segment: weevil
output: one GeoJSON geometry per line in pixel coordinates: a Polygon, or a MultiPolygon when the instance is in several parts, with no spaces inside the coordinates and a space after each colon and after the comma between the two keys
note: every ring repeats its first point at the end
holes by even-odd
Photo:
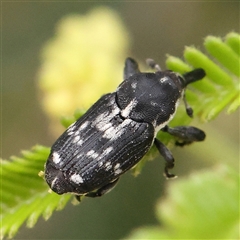
{"type": "Polygon", "coordinates": [[[195,141],[203,141],[205,138],[205,133],[200,129],[190,126],[185,126],[169,127],[168,124],[174,117],[180,101],[182,98],[185,105],[187,115],[193,117],[193,110],[187,103],[185,96],[185,90],[188,84],[201,79],[205,76],[204,70],[200,68],[186,73],[181,76],[169,70],[163,71],[160,68],[153,60],[148,59],[147,64],[156,71],[152,72],[140,72],[137,62],[131,58],[127,58],[125,62],[124,73],[124,79],[114,92],[103,95],[86,113],[70,126],[67,129],[56,141],[53,145],[49,156],[45,165],[45,178],[47,183],[56,194],[74,193],[79,201],[81,196],[94,197],[98,197],[110,191],[117,183],[121,175],[136,165],[154,144],[165,160],[165,166],[164,173],[167,178],[171,178],[175,176],[168,171],[174,167],[174,159],[171,153],[168,149],[160,140],[156,138],[157,134],[160,130],[171,134],[179,139],[176,144],[182,146],[189,144],[195,141]]]}

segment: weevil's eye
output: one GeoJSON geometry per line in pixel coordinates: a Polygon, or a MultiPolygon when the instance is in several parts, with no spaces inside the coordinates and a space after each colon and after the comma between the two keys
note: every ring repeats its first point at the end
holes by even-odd
{"type": "Polygon", "coordinates": [[[187,87],[186,86],[185,80],[178,74],[176,75],[178,75],[178,79],[182,87],[183,88],[187,87]]]}
{"type": "Polygon", "coordinates": [[[165,70],[165,75],[169,78],[167,79],[171,79],[172,83],[173,81],[174,83],[181,92],[184,87],[182,86],[186,86],[185,85],[183,77],[182,79],[180,75],[172,71],[168,70],[166,72],[165,70]]]}

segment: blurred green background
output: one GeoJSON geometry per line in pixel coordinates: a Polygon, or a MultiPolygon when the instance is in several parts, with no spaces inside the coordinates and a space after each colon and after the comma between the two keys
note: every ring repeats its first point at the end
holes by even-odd
{"type": "MultiPolygon", "coordinates": [[[[165,69],[165,57],[167,53],[181,57],[184,46],[193,44],[203,49],[202,42],[206,35],[224,36],[232,30],[239,32],[239,23],[240,17],[239,2],[117,2],[113,3],[55,2],[2,2],[2,139],[2,157],[7,159],[12,155],[18,155],[21,149],[30,149],[35,143],[50,146],[55,139],[48,131],[48,120],[41,108],[39,95],[36,82],[36,76],[40,66],[40,53],[44,44],[54,35],[56,23],[64,16],[71,13],[85,14],[93,8],[99,6],[109,6],[117,12],[128,30],[132,41],[129,55],[143,60],[150,57],[154,59],[165,69]]],[[[49,221],[40,220],[33,229],[21,228],[19,232],[14,239],[116,239],[126,236],[133,229],[144,225],[157,223],[154,214],[155,204],[158,198],[164,196],[164,188],[166,181],[162,174],[163,162],[160,158],[146,164],[141,174],[135,179],[130,173],[123,176],[117,187],[110,194],[98,199],[84,199],[80,205],[76,206],[69,204],[63,211],[54,213],[49,221]]],[[[172,149],[176,160],[176,167],[174,171],[180,178],[191,171],[210,166],[227,158],[231,161],[236,161],[239,155],[233,154],[239,151],[239,111],[229,116],[223,113],[214,121],[200,127],[207,132],[207,140],[203,143],[198,143],[183,149],[172,149]]]]}

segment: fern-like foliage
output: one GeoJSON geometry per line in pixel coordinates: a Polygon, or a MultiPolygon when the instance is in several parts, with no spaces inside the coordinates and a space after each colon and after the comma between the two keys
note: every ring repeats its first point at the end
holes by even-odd
{"type": "Polygon", "coordinates": [[[204,44],[206,49],[210,55],[216,59],[212,60],[206,55],[194,47],[185,47],[184,56],[186,63],[177,58],[169,56],[167,60],[167,67],[172,70],[182,73],[188,71],[193,67],[196,68],[201,67],[206,71],[207,77],[202,81],[197,82],[191,85],[194,91],[198,91],[200,94],[192,96],[192,93],[187,92],[186,94],[193,103],[195,113],[204,121],[208,121],[214,119],[224,108],[228,106],[227,112],[230,113],[235,111],[240,106],[239,91],[240,63],[240,55],[239,51],[240,43],[240,35],[235,33],[231,33],[226,36],[224,41],[220,38],[212,36],[208,36],[205,40],[204,44]]]}
{"type": "Polygon", "coordinates": [[[1,235],[1,239],[7,234],[10,238],[14,236],[21,225],[22,225],[25,221],[28,227],[33,227],[41,215],[47,220],[51,215],[54,210],[58,210],[63,208],[69,199],[70,195],[65,195],[60,197],[54,194],[49,194],[48,189],[43,179],[39,177],[39,173],[43,168],[45,162],[49,154],[50,150],[49,148],[40,146],[35,146],[31,151],[22,151],[22,157],[13,157],[9,160],[2,160],[1,163],[1,235]]]}
{"type": "MultiPolygon", "coordinates": [[[[203,80],[192,84],[191,89],[187,90],[187,99],[194,110],[195,115],[205,122],[214,119],[226,106],[228,113],[234,112],[240,105],[239,96],[239,71],[240,55],[239,51],[240,41],[240,35],[236,33],[231,33],[226,36],[224,41],[219,38],[210,36],[205,39],[205,46],[210,55],[215,58],[213,61],[204,54],[194,47],[186,47],[184,52],[185,62],[173,56],[169,56],[166,63],[168,68],[180,73],[183,73],[193,68],[201,67],[206,71],[207,75],[203,80]]],[[[9,160],[1,160],[1,239],[5,236],[13,237],[25,221],[28,227],[33,227],[39,217],[42,216],[46,219],[50,217],[54,210],[62,209],[69,200],[72,195],[68,195],[59,196],[53,193],[49,195],[47,183],[38,175],[41,170],[44,170],[44,164],[50,151],[48,147],[37,146],[29,151],[23,151],[21,157],[13,157],[9,160]]],[[[192,120],[184,113],[185,109],[181,108],[171,124],[176,125],[187,124],[192,120]]],[[[171,140],[169,136],[163,134],[160,139],[167,143],[171,140]]],[[[74,119],[64,121],[65,125],[69,125],[74,119]]],[[[155,155],[154,150],[149,153],[155,155]]],[[[139,171],[141,165],[135,170],[139,171]]]]}

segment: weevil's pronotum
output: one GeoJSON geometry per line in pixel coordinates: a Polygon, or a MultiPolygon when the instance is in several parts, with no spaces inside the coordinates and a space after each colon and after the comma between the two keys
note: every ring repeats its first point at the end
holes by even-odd
{"type": "Polygon", "coordinates": [[[162,71],[158,65],[151,59],[147,60],[148,65],[156,71],[154,72],[140,72],[137,62],[131,58],[127,58],[125,62],[124,75],[124,79],[115,92],[104,95],[79,119],[69,127],[58,139],[51,148],[51,152],[45,166],[45,178],[48,184],[53,191],[59,194],[72,193],[76,195],[79,201],[82,195],[90,197],[96,197],[101,196],[113,188],[122,174],[133,167],[138,163],[154,144],[166,162],[164,173],[168,179],[175,176],[168,171],[174,166],[174,159],[171,153],[163,143],[156,138],[158,131],[161,130],[179,138],[176,144],[181,146],[197,141],[201,141],[205,139],[205,134],[202,130],[189,126],[181,126],[172,128],[167,125],[174,116],[180,100],[183,98],[187,113],[191,118],[193,113],[191,107],[187,103],[185,97],[185,89],[187,85],[203,78],[205,75],[204,69],[196,69],[181,76],[169,70],[162,71]]]}

